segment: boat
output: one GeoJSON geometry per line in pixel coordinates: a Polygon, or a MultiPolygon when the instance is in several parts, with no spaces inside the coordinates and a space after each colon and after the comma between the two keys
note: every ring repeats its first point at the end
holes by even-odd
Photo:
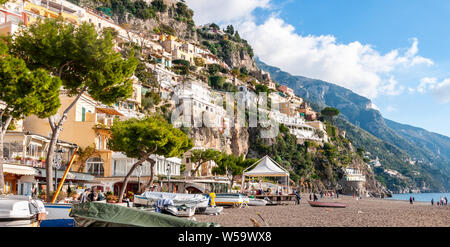
{"type": "Polygon", "coordinates": [[[217,207],[217,206],[215,207],[198,208],[197,209],[196,213],[199,214],[212,215],[216,215],[220,214],[223,210],[223,207],[217,207]]]}
{"type": "Polygon", "coordinates": [[[245,204],[248,199],[246,199],[240,194],[236,194],[229,193],[231,194],[227,194],[223,193],[225,194],[216,194],[215,201],[216,205],[223,206],[227,206],[240,207],[244,204],[245,206],[245,204]]]}
{"type": "Polygon", "coordinates": [[[72,204],[68,203],[45,203],[44,206],[48,213],[47,218],[41,222],[41,227],[74,227],[74,220],[69,215],[70,209],[71,211],[72,204]]]}
{"type": "Polygon", "coordinates": [[[9,196],[0,196],[0,227],[40,227],[40,222],[46,218],[47,213],[45,209],[43,201],[33,199],[29,196],[7,195],[9,196]]]}
{"type": "Polygon", "coordinates": [[[171,199],[176,207],[177,206],[186,205],[192,207],[200,208],[204,207],[208,207],[209,201],[207,197],[201,194],[186,194],[178,193],[156,192],[145,192],[140,195],[134,195],[134,205],[139,206],[150,206],[155,204],[158,200],[163,199],[171,199]]]}
{"type": "Polygon", "coordinates": [[[203,222],[199,222],[159,213],[151,212],[135,208],[119,206],[110,203],[86,202],[84,203],[74,204],[70,212],[70,216],[74,218],[75,224],[78,227],[219,227],[220,225],[216,223],[203,222]]]}
{"type": "Polygon", "coordinates": [[[345,208],[346,206],[346,204],[333,202],[320,202],[308,201],[309,205],[313,207],[324,207],[341,208],[345,208]]]}
{"type": "Polygon", "coordinates": [[[248,204],[250,206],[265,206],[268,202],[267,200],[261,199],[250,198],[248,204]]]}
{"type": "Polygon", "coordinates": [[[176,216],[181,217],[191,217],[195,214],[196,210],[196,206],[192,207],[185,205],[181,205],[176,208],[177,210],[176,216]]]}
{"type": "Polygon", "coordinates": [[[196,212],[196,208],[194,207],[183,206],[183,205],[178,207],[173,205],[165,205],[165,206],[158,208],[155,206],[136,207],[138,208],[136,209],[142,210],[148,212],[154,212],[166,214],[175,216],[180,217],[192,217],[196,212]]]}

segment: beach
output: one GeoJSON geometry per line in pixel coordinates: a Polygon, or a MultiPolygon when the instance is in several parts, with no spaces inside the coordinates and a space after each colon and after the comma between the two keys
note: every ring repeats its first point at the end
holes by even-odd
{"type": "Polygon", "coordinates": [[[266,226],[258,215],[258,212],[271,227],[450,227],[450,205],[446,206],[432,206],[430,202],[416,202],[412,205],[407,201],[403,201],[369,198],[364,198],[361,200],[357,200],[351,196],[340,196],[339,199],[319,198],[319,202],[338,202],[347,204],[347,208],[325,208],[311,207],[305,199],[309,199],[309,195],[303,194],[300,206],[290,202],[286,205],[266,206],[253,206],[241,208],[224,208],[223,212],[219,215],[214,216],[202,215],[195,215],[196,221],[211,222],[215,222],[225,227],[249,227],[254,226],[250,219],[252,218],[258,221],[262,226],[266,226]]]}

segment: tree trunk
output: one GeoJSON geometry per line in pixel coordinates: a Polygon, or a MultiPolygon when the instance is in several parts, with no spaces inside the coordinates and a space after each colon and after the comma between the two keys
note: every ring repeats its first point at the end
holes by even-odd
{"type": "Polygon", "coordinates": [[[5,185],[3,171],[3,143],[4,137],[3,133],[0,133],[0,195],[4,194],[4,189],[5,185]]]}
{"type": "Polygon", "coordinates": [[[136,162],[132,167],[126,176],[123,181],[122,186],[119,193],[119,203],[122,202],[124,193],[125,193],[126,187],[128,183],[129,179],[136,168],[144,162],[145,162],[149,155],[151,154],[146,154],[146,155],[136,162]]]}
{"type": "Polygon", "coordinates": [[[3,117],[3,112],[0,116],[0,195],[4,194],[5,184],[4,180],[3,167],[3,155],[4,137],[5,135],[9,125],[12,120],[12,116],[8,116],[8,117],[4,124],[1,120],[2,115],[3,117]]]}
{"type": "MultiPolygon", "coordinates": [[[[53,186],[54,188],[53,181],[53,162],[55,154],[55,150],[57,142],[57,141],[60,131],[56,131],[52,133],[52,137],[50,142],[49,145],[46,160],[46,188],[47,202],[51,202],[51,191],[53,191],[53,186]]],[[[61,127],[57,127],[57,129],[61,129],[61,127]]]]}
{"type": "Polygon", "coordinates": [[[208,162],[206,161],[199,161],[199,162],[195,169],[193,169],[195,170],[191,172],[191,176],[194,177],[195,177],[195,173],[196,173],[203,163],[208,162]]]}
{"type": "Polygon", "coordinates": [[[47,155],[46,166],[46,190],[47,200],[49,203],[51,199],[50,194],[53,189],[53,175],[52,170],[53,166],[53,161],[55,154],[55,150],[60,132],[62,131],[62,127],[67,118],[68,113],[78,101],[82,94],[86,91],[87,87],[85,85],[80,92],[69,106],[65,110],[60,120],[56,124],[53,117],[49,117],[49,123],[52,130],[51,140],[49,144],[47,155]]]}
{"type": "Polygon", "coordinates": [[[150,178],[149,180],[142,190],[144,191],[151,187],[152,185],[153,187],[154,175],[154,171],[155,163],[156,163],[155,161],[151,159],[147,159],[147,160],[151,165],[150,174],[150,178]]]}

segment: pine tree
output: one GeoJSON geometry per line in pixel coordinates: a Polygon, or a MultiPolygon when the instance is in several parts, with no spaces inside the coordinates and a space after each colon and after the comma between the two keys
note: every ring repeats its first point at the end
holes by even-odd
{"type": "Polygon", "coordinates": [[[28,69],[23,60],[12,56],[8,53],[8,49],[6,43],[0,42],[0,135],[0,194],[4,193],[3,158],[3,143],[6,132],[10,124],[13,119],[19,119],[29,115],[34,114],[41,118],[46,118],[56,113],[60,105],[59,96],[59,88],[61,85],[61,80],[57,77],[51,76],[48,71],[40,68],[33,70],[28,69]]]}
{"type": "Polygon", "coordinates": [[[24,60],[30,69],[36,69],[41,68],[49,71],[60,78],[63,86],[68,96],[76,96],[70,105],[64,110],[58,120],[55,115],[48,118],[52,133],[46,161],[47,187],[47,194],[50,194],[53,187],[53,176],[51,167],[55,154],[56,142],[69,112],[83,94],[87,93],[96,100],[108,105],[130,96],[133,90],[131,78],[137,66],[137,61],[132,53],[128,59],[123,59],[120,53],[115,51],[113,35],[110,29],[104,29],[99,35],[93,24],[84,23],[76,27],[68,23],[64,23],[62,19],[45,19],[29,26],[27,29],[23,29],[17,33],[11,43],[11,53],[24,60]]]}
{"type": "Polygon", "coordinates": [[[192,140],[187,137],[182,131],[174,127],[160,116],[155,115],[141,120],[136,119],[132,119],[120,122],[120,121],[115,122],[111,129],[111,137],[108,143],[108,147],[114,151],[119,151],[124,153],[131,158],[137,158],[138,160],[129,171],[125,177],[119,195],[119,202],[122,201],[129,178],[137,167],[147,161],[151,164],[151,170],[150,179],[144,189],[150,187],[153,182],[155,160],[149,158],[153,154],[161,155],[167,157],[176,157],[182,154],[188,150],[193,146],[192,140]]]}

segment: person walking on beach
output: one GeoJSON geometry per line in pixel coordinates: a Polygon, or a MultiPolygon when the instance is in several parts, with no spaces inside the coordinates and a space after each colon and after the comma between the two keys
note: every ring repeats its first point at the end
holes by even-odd
{"type": "Polygon", "coordinates": [[[312,201],[312,194],[309,195],[309,200],[312,201]]]}
{"type": "Polygon", "coordinates": [[[413,204],[413,200],[411,196],[410,199],[410,204],[413,204]]]}
{"type": "Polygon", "coordinates": [[[432,198],[431,200],[431,204],[434,205],[434,199],[432,198]]]}
{"type": "Polygon", "coordinates": [[[301,196],[300,195],[298,191],[296,189],[295,192],[294,192],[296,196],[297,202],[296,204],[300,205],[301,196]]]}
{"type": "Polygon", "coordinates": [[[318,201],[318,198],[316,194],[314,194],[314,201],[318,201]]]}

